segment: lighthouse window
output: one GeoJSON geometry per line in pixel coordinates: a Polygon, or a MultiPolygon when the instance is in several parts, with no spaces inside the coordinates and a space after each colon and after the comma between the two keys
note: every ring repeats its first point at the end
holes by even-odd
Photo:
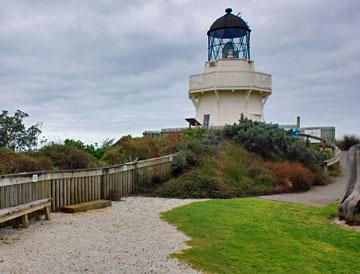
{"type": "Polygon", "coordinates": [[[209,127],[210,115],[211,114],[205,114],[204,117],[203,123],[203,127],[208,128],[209,127]]]}

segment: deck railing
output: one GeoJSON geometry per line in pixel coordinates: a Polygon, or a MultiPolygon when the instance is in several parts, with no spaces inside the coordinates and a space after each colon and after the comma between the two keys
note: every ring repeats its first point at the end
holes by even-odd
{"type": "Polygon", "coordinates": [[[190,76],[189,87],[189,93],[193,92],[214,89],[231,89],[235,88],[252,89],[258,89],[267,92],[271,92],[271,75],[263,73],[252,71],[213,71],[215,72],[204,73],[190,76]]]}

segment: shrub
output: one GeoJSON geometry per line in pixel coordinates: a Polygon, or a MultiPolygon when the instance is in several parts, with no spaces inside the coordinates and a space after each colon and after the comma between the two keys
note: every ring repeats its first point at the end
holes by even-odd
{"type": "Polygon", "coordinates": [[[194,153],[190,150],[186,149],[183,149],[173,157],[172,168],[172,175],[177,176],[194,166],[196,162],[196,158],[194,153]]]}
{"type": "Polygon", "coordinates": [[[13,173],[16,161],[16,153],[12,150],[5,148],[0,148],[0,174],[6,174],[13,173]]]}
{"type": "Polygon", "coordinates": [[[161,143],[160,152],[161,155],[167,155],[175,153],[176,151],[177,146],[184,141],[184,136],[183,134],[179,132],[180,133],[172,133],[167,135],[163,138],[163,142],[161,143]]]}
{"type": "Polygon", "coordinates": [[[89,145],[84,143],[80,140],[67,139],[63,142],[65,146],[70,146],[86,152],[98,159],[101,159],[105,153],[111,146],[113,142],[113,139],[108,139],[103,142],[100,146],[96,143],[94,145],[92,144],[89,145]]]}
{"type": "Polygon", "coordinates": [[[303,165],[299,163],[291,163],[286,161],[279,163],[268,162],[264,165],[270,170],[273,171],[277,179],[277,183],[278,187],[274,190],[277,192],[295,191],[296,192],[309,190],[314,183],[315,175],[307,168],[303,165]]]}
{"type": "Polygon", "coordinates": [[[341,150],[346,151],[350,149],[353,145],[360,144],[360,137],[359,137],[355,135],[344,135],[337,143],[338,146],[341,150]]]}
{"type": "Polygon", "coordinates": [[[252,121],[242,116],[238,124],[225,126],[223,130],[223,138],[232,140],[237,143],[242,145],[248,151],[256,153],[266,160],[279,161],[289,160],[303,163],[305,166],[316,172],[320,172],[324,158],[320,153],[308,146],[301,140],[295,140],[288,135],[288,133],[275,124],[268,124],[261,122],[252,121]]]}
{"type": "Polygon", "coordinates": [[[323,169],[323,161],[325,160],[325,156],[322,153],[315,150],[309,147],[307,147],[305,143],[301,141],[297,141],[290,144],[286,152],[284,159],[293,162],[297,162],[301,163],[312,171],[319,174],[322,173],[323,169]]]}
{"type": "Polygon", "coordinates": [[[210,176],[202,174],[199,170],[191,170],[176,178],[170,180],[163,185],[154,192],[155,196],[163,197],[180,198],[226,198],[235,197],[235,194],[228,191],[228,189],[222,179],[222,178],[210,176]]]}
{"type": "Polygon", "coordinates": [[[55,169],[51,160],[45,157],[41,156],[33,157],[29,155],[25,154],[19,154],[17,158],[15,164],[14,171],[13,169],[12,173],[27,172],[39,171],[50,170],[55,169]]]}
{"type": "Polygon", "coordinates": [[[45,146],[39,150],[39,155],[47,158],[51,160],[57,169],[73,169],[90,168],[97,167],[101,164],[95,160],[96,159],[89,154],[83,151],[72,146],[68,146],[59,144],[52,144],[45,146]]]}
{"type": "Polygon", "coordinates": [[[53,169],[53,165],[50,159],[45,158],[40,156],[35,156],[29,153],[16,153],[12,150],[1,148],[0,151],[0,174],[6,174],[23,172],[40,171],[45,170],[49,170],[53,169]]]}

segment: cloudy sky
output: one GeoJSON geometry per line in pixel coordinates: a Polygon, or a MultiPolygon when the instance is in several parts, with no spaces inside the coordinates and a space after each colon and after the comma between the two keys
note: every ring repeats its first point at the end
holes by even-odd
{"type": "Polygon", "coordinates": [[[294,123],[297,115],[301,116],[303,125],[336,126],[337,136],[350,132],[360,134],[360,1],[299,0],[295,1],[242,1],[177,0],[151,1],[94,1],[67,1],[63,0],[31,1],[1,0],[0,5],[0,109],[12,111],[20,109],[30,114],[28,123],[43,122],[42,131],[51,140],[60,140],[68,137],[93,142],[128,134],[139,135],[145,130],[185,126],[184,118],[194,116],[194,108],[187,96],[188,80],[189,75],[202,72],[207,56],[207,31],[212,22],[224,14],[225,7],[232,7],[235,13],[240,12],[252,29],[252,54],[257,70],[272,74],[273,80],[273,92],[264,109],[267,122],[294,123]]]}

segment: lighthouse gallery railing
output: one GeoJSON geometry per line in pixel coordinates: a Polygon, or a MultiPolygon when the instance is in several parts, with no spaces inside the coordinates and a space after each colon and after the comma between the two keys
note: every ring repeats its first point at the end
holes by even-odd
{"type": "Polygon", "coordinates": [[[204,73],[190,76],[189,87],[189,92],[194,92],[203,90],[218,89],[258,89],[267,92],[271,92],[271,75],[263,73],[251,71],[213,71],[215,72],[204,73]]]}

